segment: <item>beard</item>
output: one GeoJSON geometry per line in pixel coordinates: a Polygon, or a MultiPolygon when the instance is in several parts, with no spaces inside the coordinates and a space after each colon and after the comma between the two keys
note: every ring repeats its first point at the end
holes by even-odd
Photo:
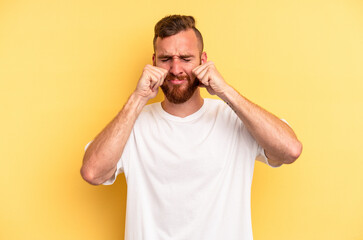
{"type": "Polygon", "coordinates": [[[162,91],[163,91],[165,96],[169,102],[176,104],[180,104],[185,102],[190,99],[199,85],[199,80],[195,79],[197,78],[192,79],[187,75],[182,75],[176,76],[172,74],[169,73],[166,77],[163,84],[161,86],[162,91]],[[168,81],[173,79],[183,80],[187,80],[187,86],[183,85],[185,84],[169,86],[168,81]]]}

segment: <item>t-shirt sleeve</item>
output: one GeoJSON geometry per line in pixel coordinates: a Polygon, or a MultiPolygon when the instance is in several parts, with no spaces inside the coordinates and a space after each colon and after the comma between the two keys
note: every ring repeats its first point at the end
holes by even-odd
{"type": "Polygon", "coordinates": [[[114,183],[116,179],[119,174],[124,173],[127,180],[128,172],[128,159],[130,159],[131,151],[131,146],[133,142],[133,132],[132,132],[125,146],[122,154],[117,164],[117,168],[113,176],[102,184],[105,185],[110,185],[114,183]]]}
{"type": "MultiPolygon", "coordinates": [[[[264,163],[273,168],[276,168],[282,166],[282,164],[277,166],[273,166],[269,164],[268,159],[265,154],[265,152],[263,148],[258,144],[257,149],[257,155],[256,160],[257,160],[264,163]]],[[[284,119],[279,119],[284,122],[290,126],[288,122],[284,119]]]]}
{"type": "Polygon", "coordinates": [[[112,185],[115,181],[118,175],[122,173],[123,171],[124,173],[124,168],[123,164],[122,157],[118,160],[117,167],[115,173],[110,177],[112,178],[110,178],[103,183],[101,184],[106,185],[112,185]]]}
{"type": "MultiPolygon", "coordinates": [[[[117,163],[117,167],[115,172],[111,177],[111,178],[107,180],[103,183],[101,184],[106,185],[112,185],[115,181],[118,175],[124,172],[125,166],[124,159],[129,153],[128,142],[125,146],[123,153],[121,157],[117,163]]],[[[84,150],[86,151],[89,146],[93,141],[93,140],[86,145],[84,150]]]]}
{"type": "Polygon", "coordinates": [[[273,168],[276,168],[281,166],[282,164],[278,166],[273,166],[269,164],[268,159],[265,154],[264,150],[259,144],[257,147],[257,155],[256,160],[264,163],[273,168]]]}

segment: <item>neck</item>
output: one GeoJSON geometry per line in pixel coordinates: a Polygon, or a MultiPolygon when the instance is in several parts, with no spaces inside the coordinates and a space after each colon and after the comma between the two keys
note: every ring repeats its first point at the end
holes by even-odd
{"type": "Polygon", "coordinates": [[[203,105],[204,101],[200,94],[200,90],[198,87],[190,99],[185,102],[181,104],[177,104],[169,102],[165,96],[161,105],[164,110],[165,111],[170,114],[179,117],[186,117],[194,113],[200,109],[203,105]]]}

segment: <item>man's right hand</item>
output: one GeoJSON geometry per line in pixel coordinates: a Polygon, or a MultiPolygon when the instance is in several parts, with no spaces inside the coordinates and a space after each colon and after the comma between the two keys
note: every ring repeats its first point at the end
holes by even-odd
{"type": "Polygon", "coordinates": [[[114,175],[117,169],[117,164],[122,154],[135,122],[142,109],[149,99],[153,98],[157,95],[159,86],[163,84],[164,80],[167,75],[168,71],[162,68],[146,65],[140,78],[134,93],[131,95],[121,111],[117,115],[96,137],[93,142],[89,146],[84,156],[81,170],[81,174],[84,179],[91,184],[98,185],[103,183],[114,175]]]}
{"type": "Polygon", "coordinates": [[[163,83],[166,76],[167,76],[168,70],[154,66],[148,64],[144,67],[143,72],[140,78],[134,93],[135,93],[146,100],[144,101],[147,101],[152,98],[156,97],[157,93],[158,93],[158,89],[163,83]]]}

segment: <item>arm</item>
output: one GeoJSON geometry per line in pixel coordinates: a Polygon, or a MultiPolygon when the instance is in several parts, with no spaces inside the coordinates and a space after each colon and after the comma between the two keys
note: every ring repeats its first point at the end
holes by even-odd
{"type": "Polygon", "coordinates": [[[223,80],[222,76],[218,72],[212,62],[208,62],[193,70],[194,73],[200,81],[207,89],[211,94],[215,94],[227,103],[236,113],[241,120],[242,120],[250,134],[255,138],[258,143],[264,150],[269,162],[273,166],[277,166],[283,164],[293,163],[300,155],[302,150],[302,145],[291,128],[285,123],[278,118],[247,99],[241,95],[223,80]]]}
{"type": "Polygon", "coordinates": [[[147,65],[144,69],[143,73],[134,92],[131,95],[122,109],[112,121],[98,134],[85,153],[81,170],[82,177],[88,182],[94,185],[98,185],[101,184],[107,180],[116,172],[117,164],[122,154],[135,122],[148,100],[155,97],[158,91],[158,87],[162,84],[167,73],[166,70],[149,65],[147,65]]]}
{"type": "Polygon", "coordinates": [[[236,113],[243,122],[250,133],[252,135],[265,151],[265,155],[269,160],[270,165],[275,166],[292,163],[300,156],[302,149],[302,145],[297,138],[293,130],[284,122],[278,118],[239,94],[236,90],[229,86],[228,86],[221,97],[236,113]]]}

